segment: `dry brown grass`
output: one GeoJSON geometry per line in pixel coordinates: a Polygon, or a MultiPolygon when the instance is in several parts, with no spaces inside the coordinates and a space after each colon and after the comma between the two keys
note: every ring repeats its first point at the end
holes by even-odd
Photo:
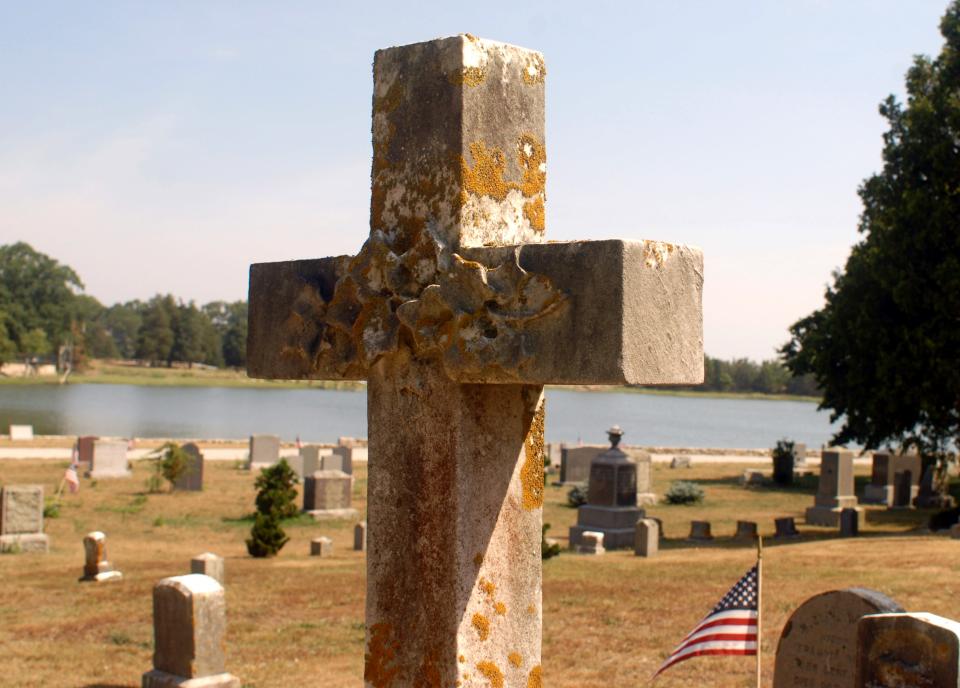
{"type": "MultiPolygon", "coordinates": [[[[148,466],[136,465],[134,479],[83,483],[81,494],[65,496],[60,518],[46,521],[52,544],[50,555],[7,555],[0,557],[0,641],[3,657],[0,686],[140,686],[140,675],[151,667],[151,588],[158,579],[187,572],[190,557],[208,549],[225,556],[229,623],[228,668],[250,686],[322,685],[326,688],[355,687],[362,684],[364,556],[351,550],[353,524],[296,522],[285,527],[292,540],[275,560],[252,560],[243,547],[250,523],[239,519],[252,510],[252,477],[229,463],[207,463],[205,492],[142,496],[148,466]],[[95,528],[107,532],[109,558],[124,574],[123,582],[101,585],[77,583],[82,565],[82,535],[95,528]],[[321,534],[334,538],[335,556],[329,560],[308,557],[308,540],[321,534]]],[[[712,466],[676,471],[657,466],[654,485],[660,494],[675,477],[698,480],[708,493],[705,504],[696,507],[660,506],[650,511],[663,518],[669,540],[659,557],[643,560],[621,551],[594,558],[565,554],[544,563],[544,663],[547,686],[569,688],[643,685],[664,656],[753,562],[752,548],[724,543],[695,547],[682,541],[692,518],[712,520],[716,536],[730,536],[738,519],[759,521],[763,534],[771,533],[775,515],[798,515],[812,500],[809,491],[745,490],[736,485],[739,466],[712,466]]],[[[858,584],[888,593],[907,608],[960,618],[960,602],[946,583],[960,564],[960,542],[910,532],[922,519],[921,515],[892,518],[873,510],[881,520],[867,520],[864,537],[841,541],[822,529],[790,544],[770,543],[765,550],[765,676],[769,684],[776,639],[789,613],[810,594],[858,584]]],[[[656,683],[659,688],[687,686],[752,686],[753,658],[707,658],[679,664],[656,683]]],[[[66,463],[46,461],[2,461],[0,479],[3,483],[40,483],[52,494],[66,463]]],[[[564,506],[566,489],[548,487],[546,515],[555,536],[564,535],[576,512],[564,506]]],[[[364,511],[364,472],[361,468],[355,488],[356,505],[364,511]]]]}

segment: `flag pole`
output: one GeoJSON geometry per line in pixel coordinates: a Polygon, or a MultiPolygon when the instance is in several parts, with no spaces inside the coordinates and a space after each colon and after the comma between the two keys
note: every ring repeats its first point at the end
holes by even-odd
{"type": "Polygon", "coordinates": [[[756,684],[757,688],[761,688],[762,664],[761,640],[762,636],[762,538],[758,533],[757,538],[757,609],[756,640],[756,684]]]}

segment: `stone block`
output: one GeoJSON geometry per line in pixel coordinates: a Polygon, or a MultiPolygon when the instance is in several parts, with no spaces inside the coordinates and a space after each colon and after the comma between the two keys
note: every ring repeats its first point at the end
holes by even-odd
{"type": "Polygon", "coordinates": [[[40,534],[43,530],[43,512],[44,506],[43,487],[39,485],[6,485],[0,489],[0,535],[40,534]]]}
{"type": "Polygon", "coordinates": [[[844,687],[853,685],[856,671],[857,625],[862,616],[869,614],[904,611],[897,603],[879,592],[860,588],[826,592],[809,598],[794,611],[785,624],[776,648],[773,688],[796,688],[802,686],[844,687]]]}
{"type": "Polygon", "coordinates": [[[202,491],[203,485],[204,458],[199,448],[196,444],[191,442],[183,445],[181,448],[185,453],[187,457],[187,462],[186,467],[182,474],[176,480],[174,486],[175,490],[186,491],[202,491]]]}
{"type": "Polygon", "coordinates": [[[710,522],[704,521],[691,521],[691,529],[687,540],[698,541],[708,541],[713,540],[710,522]]]}
{"type": "Polygon", "coordinates": [[[214,579],[223,586],[225,581],[224,572],[224,558],[210,552],[206,552],[191,559],[191,565],[190,569],[192,574],[197,574],[206,575],[214,579]]]}
{"type": "Polygon", "coordinates": [[[955,621],[927,613],[889,613],[863,616],[859,621],[857,631],[856,675],[855,688],[960,688],[960,625],[955,621]]]}
{"type": "Polygon", "coordinates": [[[605,451],[609,445],[590,445],[573,447],[561,445],[560,484],[575,483],[588,483],[590,475],[590,465],[593,459],[605,451]]]}
{"type": "Polygon", "coordinates": [[[835,528],[838,528],[840,524],[841,512],[845,509],[855,509],[862,512],[862,508],[850,506],[833,508],[827,507],[813,506],[815,507],[808,507],[805,512],[805,521],[807,525],[812,525],[835,528]]]}
{"type": "Polygon", "coordinates": [[[297,456],[290,457],[286,460],[302,482],[308,476],[319,470],[323,470],[323,463],[324,457],[329,456],[333,451],[329,448],[323,448],[313,445],[308,445],[301,447],[297,456]]]}
{"type": "Polygon", "coordinates": [[[355,459],[367,462],[368,448],[355,446],[345,447],[338,446],[333,448],[330,454],[323,457],[322,466],[322,470],[331,471],[341,471],[349,475],[353,475],[353,464],[355,459]]]}
{"type": "Polygon", "coordinates": [[[327,537],[318,537],[311,540],[310,551],[311,556],[316,556],[327,557],[332,555],[333,551],[333,543],[331,539],[327,537]]]}
{"type": "Polygon", "coordinates": [[[754,542],[758,535],[758,526],[756,522],[741,521],[737,521],[735,535],[734,533],[733,539],[739,541],[754,542]]]}
{"type": "Polygon", "coordinates": [[[354,528],[354,542],[353,549],[356,551],[366,551],[367,547],[367,525],[365,520],[364,522],[357,523],[354,528]]]}
{"type": "Polygon", "coordinates": [[[129,468],[127,457],[128,442],[124,440],[96,439],[94,443],[90,470],[86,476],[95,479],[129,478],[132,474],[129,468]]]}
{"type": "Polygon", "coordinates": [[[108,582],[122,579],[122,573],[114,570],[107,558],[105,534],[99,531],[94,531],[86,535],[83,541],[85,556],[85,562],[83,575],[80,579],[81,582],[108,582]]]}
{"type": "Polygon", "coordinates": [[[584,531],[581,536],[575,550],[579,554],[584,554],[597,555],[605,553],[604,542],[604,533],[591,531],[584,531]]]}
{"type": "Polygon", "coordinates": [[[34,439],[33,425],[16,425],[10,424],[9,429],[10,439],[14,441],[29,441],[34,439]]]}
{"type": "Polygon", "coordinates": [[[279,436],[266,434],[255,434],[250,436],[249,441],[249,450],[248,467],[252,470],[259,470],[265,467],[273,465],[279,462],[280,440],[279,436]]]}
{"type": "Polygon", "coordinates": [[[636,524],[636,530],[634,548],[634,552],[636,556],[647,557],[655,556],[658,552],[659,538],[659,524],[654,519],[639,519],[636,524]]]}
{"type": "Polygon", "coordinates": [[[782,517],[775,519],[775,538],[792,538],[799,537],[800,534],[796,527],[794,517],[782,517]]]}
{"type": "Polygon", "coordinates": [[[84,467],[88,472],[92,464],[93,458],[94,444],[99,438],[95,436],[81,436],[77,438],[78,464],[84,464],[84,467]]]}
{"type": "Polygon", "coordinates": [[[143,675],[142,679],[141,688],[241,688],[242,684],[238,678],[231,674],[227,673],[188,679],[157,670],[153,670],[143,675]]]}
{"type": "Polygon", "coordinates": [[[670,468],[673,469],[689,468],[693,465],[690,456],[676,456],[671,459],[670,468]]]}
{"type": "Polygon", "coordinates": [[[47,553],[49,550],[49,536],[42,533],[28,533],[30,534],[8,535],[0,535],[0,553],[47,553]]]}
{"type": "Polygon", "coordinates": [[[351,500],[352,480],[351,476],[341,471],[327,470],[321,470],[306,478],[304,482],[304,511],[311,514],[315,519],[332,518],[356,518],[358,512],[350,506],[351,500]]]}
{"type": "Polygon", "coordinates": [[[843,508],[840,514],[840,533],[841,537],[857,537],[859,530],[859,513],[857,509],[849,508],[843,508]]]}
{"type": "Polygon", "coordinates": [[[821,462],[818,489],[815,499],[815,507],[838,508],[854,507],[858,504],[854,491],[853,460],[853,452],[846,450],[824,450],[821,454],[821,462]]]}

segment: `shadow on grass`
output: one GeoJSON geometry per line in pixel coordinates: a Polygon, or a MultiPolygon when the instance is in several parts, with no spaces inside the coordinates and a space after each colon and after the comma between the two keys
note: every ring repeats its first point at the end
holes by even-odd
{"type": "Polygon", "coordinates": [[[87,684],[80,688],[138,688],[138,684],[119,684],[97,683],[87,684]]]}

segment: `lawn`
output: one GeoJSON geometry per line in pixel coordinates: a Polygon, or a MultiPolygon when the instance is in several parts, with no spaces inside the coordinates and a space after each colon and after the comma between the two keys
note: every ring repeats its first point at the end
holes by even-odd
{"type": "MultiPolygon", "coordinates": [[[[250,687],[303,685],[352,688],[362,685],[364,638],[364,554],[351,551],[353,523],[296,520],[284,525],[292,540],[274,560],[253,560],[244,547],[254,495],[253,477],[230,462],[206,463],[204,493],[143,494],[149,467],[140,461],[131,479],[83,483],[80,494],[65,496],[59,517],[45,522],[52,543],[49,555],[0,555],[0,639],[4,658],[0,686],[136,687],[152,663],[151,589],[160,578],[188,572],[190,557],[208,550],[225,556],[228,621],[228,668],[250,687]],[[124,575],[122,582],[99,585],[77,583],[83,565],[82,536],[93,529],[106,532],[109,558],[124,575]],[[321,534],[334,539],[335,556],[322,559],[309,557],[309,540],[321,534]]],[[[654,467],[654,489],[660,494],[677,478],[695,480],[706,490],[702,506],[655,506],[648,511],[664,520],[667,539],[658,557],[643,560],[627,552],[609,552],[600,558],[563,554],[544,563],[544,675],[548,687],[642,686],[666,654],[753,562],[754,548],[728,542],[737,520],[758,520],[763,535],[772,535],[774,516],[801,514],[812,501],[813,481],[792,490],[744,489],[736,483],[742,466],[713,465],[675,471],[660,465],[654,467]],[[703,547],[684,542],[691,519],[711,520],[717,541],[703,547]]],[[[803,539],[787,542],[768,540],[765,549],[764,612],[765,684],[771,683],[775,643],[789,613],[808,596],[827,590],[859,585],[883,591],[910,611],[928,611],[952,618],[960,618],[960,601],[947,584],[960,564],[960,542],[916,531],[925,514],[885,512],[870,508],[859,539],[838,539],[829,530],[803,528],[803,539]]],[[[753,658],[700,658],[678,665],[657,681],[658,688],[698,686],[753,686],[753,658]]],[[[49,496],[61,477],[66,463],[53,461],[0,461],[0,483],[42,483],[49,496]]],[[[546,491],[545,520],[553,525],[549,535],[563,537],[576,512],[565,506],[566,489],[550,486],[546,491]]],[[[354,488],[355,506],[365,513],[365,469],[360,466],[354,488]]]]}

